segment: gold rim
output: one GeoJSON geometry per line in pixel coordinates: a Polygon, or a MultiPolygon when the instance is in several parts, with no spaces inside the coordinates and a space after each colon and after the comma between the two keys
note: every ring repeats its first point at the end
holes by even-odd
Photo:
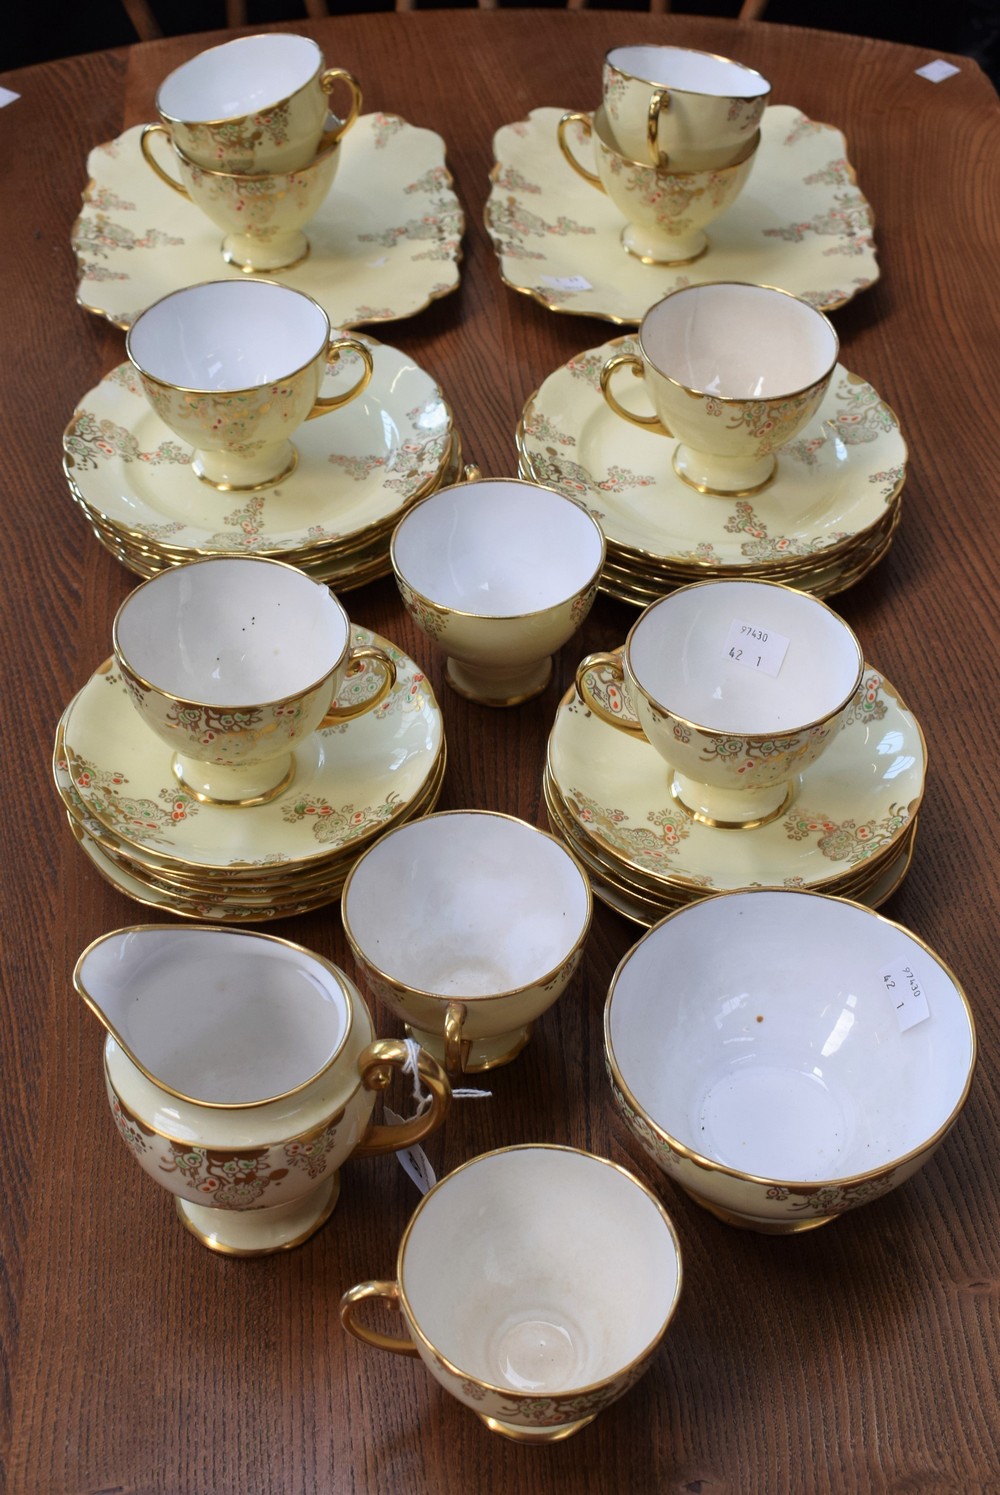
{"type": "Polygon", "coordinates": [[[251,119],[258,114],[264,114],[279,108],[316,80],[325,67],[323,55],[318,45],[310,38],[304,36],[300,38],[314,48],[317,55],[317,62],[313,73],[291,92],[264,106],[239,114],[207,120],[185,121],[164,111],[160,105],[160,96],[165,86],[178,73],[182,71],[192,62],[224,48],[231,48],[246,42],[257,41],[255,37],[237,38],[205,50],[175,69],[160,85],[155,100],[157,111],[162,119],[172,124],[187,125],[196,125],[207,128],[218,127],[251,119]]]}
{"type": "Polygon", "coordinates": [[[757,1186],[786,1188],[790,1194],[813,1194],[819,1188],[845,1189],[900,1169],[935,1147],[954,1125],[967,1100],[978,1059],[978,1042],[972,1009],[964,990],[951,968],[918,936],[910,930],[854,899],[803,889],[750,889],[722,892],[713,896],[719,898],[766,896],[783,896],[819,898],[851,907],[899,932],[918,945],[950,981],[961,1002],[968,1026],[970,1048],[968,1070],[960,1096],[946,1119],[930,1136],[908,1151],[871,1169],[849,1175],[808,1181],[773,1178],[734,1168],[710,1158],[676,1139],[653,1119],[637,1099],[622,1075],[615,1054],[611,1033],[611,1009],[620,974],[640,944],[652,936],[668,921],[689,910],[685,908],[672,911],[651,928],[625,955],[613,974],[604,1009],[604,1042],[606,1059],[615,1083],[634,1110],[645,1122],[653,1133],[683,1160],[708,1173],[715,1173],[757,1186]]]}

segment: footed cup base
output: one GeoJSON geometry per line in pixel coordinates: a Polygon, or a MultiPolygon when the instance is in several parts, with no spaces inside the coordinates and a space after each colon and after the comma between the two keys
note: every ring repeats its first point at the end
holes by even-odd
{"type": "Polygon", "coordinates": [[[295,756],[290,753],[280,760],[270,762],[265,768],[227,768],[203,763],[175,752],[172,762],[172,771],[180,787],[200,803],[227,808],[243,808],[270,803],[288,788],[295,774],[295,756]]]}
{"type": "Polygon", "coordinates": [[[339,1198],[340,1180],[338,1171],[322,1181],[316,1189],[288,1204],[263,1209],[233,1210],[191,1204],[179,1197],[174,1200],[181,1223],[204,1245],[219,1254],[244,1257],[261,1256],[293,1248],[309,1239],[329,1218],[339,1198]]]}
{"type": "Polygon", "coordinates": [[[696,821],[716,829],[737,830],[753,830],[771,823],[786,812],[795,796],[796,784],[786,782],[768,789],[750,790],[728,789],[703,784],[676,771],[671,778],[670,793],[676,804],[696,821]]]}
{"type": "Polygon", "coordinates": [[[703,231],[699,230],[687,235],[674,237],[656,233],[633,224],[627,224],[621,235],[621,243],[626,252],[644,264],[667,266],[690,264],[702,258],[709,248],[709,242],[703,231]]]}
{"type": "Polygon", "coordinates": [[[483,1413],[476,1413],[490,1430],[516,1442],[530,1444],[544,1444],[562,1441],[572,1436],[593,1422],[598,1414],[594,1413],[574,1421],[549,1427],[533,1428],[510,1424],[483,1413]]]}
{"type": "Polygon", "coordinates": [[[445,677],[448,685],[461,697],[480,704],[495,707],[508,707],[518,705],[542,693],[550,682],[553,672],[553,662],[551,656],[521,669],[480,669],[449,657],[446,664],[445,677]]]}
{"type": "Polygon", "coordinates": [[[222,242],[222,256],[225,261],[248,274],[292,268],[304,262],[311,252],[311,246],[307,237],[300,229],[292,232],[280,235],[265,243],[254,237],[234,234],[227,235],[222,242]]]}

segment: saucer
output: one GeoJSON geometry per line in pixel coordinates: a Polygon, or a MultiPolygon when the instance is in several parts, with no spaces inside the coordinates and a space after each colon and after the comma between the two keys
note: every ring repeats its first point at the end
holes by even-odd
{"type": "Polygon", "coordinates": [[[78,694],[63,716],[63,744],[68,774],[80,805],[67,800],[67,807],[85,830],[90,818],[127,854],[151,865],[196,869],[207,878],[215,870],[228,888],[239,872],[267,886],[271,879],[356,854],[387,827],[407,817],[414,802],[420,804],[445,752],[442,714],[422,670],[400,650],[369,630],[353,627],[352,641],[379,644],[396,662],[397,682],[383,704],[354,720],[316,732],[297,750],[295,778],[287,790],[268,804],[237,810],[199,803],[178,787],[172,773],[170,752],[134,709],[113,659],[105,663],[78,694]]]}
{"type": "MultiPolygon", "coordinates": [[[[124,549],[174,564],[208,554],[242,553],[277,557],[298,563],[351,557],[393,526],[404,508],[439,483],[450,457],[453,418],[437,383],[401,351],[362,336],[373,352],[373,374],[365,391],[347,406],[300,425],[293,439],[299,457],[295,470],[279,484],[254,493],[221,493],[199,480],[191,468],[191,450],[181,444],[148,403],[135,369],[128,361],[118,366],[83,398],[63,436],[64,468],[71,494],[94,525],[124,549]]],[[[324,391],[335,394],[338,381],[353,382],[359,360],[350,352],[329,368],[324,391]]]]}
{"type": "Polygon", "coordinates": [[[548,107],[532,111],[528,119],[501,128],[493,139],[495,163],[485,217],[505,283],[551,310],[637,325],[651,304],[678,287],[729,279],[783,288],[826,312],[841,306],[878,279],[872,212],[847,158],[845,137],[835,128],[808,120],[799,110],[781,104],[764,110],[760,142],[750,179],[731,208],[707,228],[709,249],[694,263],[673,267],[646,265],[624,251],[621,242],[622,216],[605,195],[583,181],[563,158],[555,135],[563,110],[548,107]]]}
{"type": "MultiPolygon", "coordinates": [[[[583,503],[606,531],[610,562],[633,573],[665,572],[671,582],[711,575],[757,575],[771,579],[788,579],[830,566],[888,526],[906,479],[907,450],[895,414],[870,384],[838,363],[819,411],[796,438],[779,449],[777,475],[764,491],[744,500],[698,494],[675,473],[672,460],[678,442],[631,425],[611,411],[600,390],[601,367],[618,351],[639,353],[637,337],[626,335],[580,354],[549,376],[525,406],[516,436],[522,473],[583,503]]],[[[640,380],[621,380],[615,395],[628,410],[647,415],[651,407],[640,380]]]]}
{"type": "MultiPolygon", "coordinates": [[[[845,889],[863,878],[863,864],[892,857],[902,844],[922,800],[927,755],[921,729],[892,686],[868,665],[861,686],[842,728],[820,758],[795,781],[793,804],[783,816],[752,830],[713,829],[692,819],[670,796],[668,765],[643,738],[626,734],[591,713],[572,687],[560,703],[548,743],[547,775],[579,842],[595,848],[638,885],[694,894],[758,886],[802,887],[827,893],[845,889]]],[[[593,688],[600,694],[600,677],[594,673],[593,688]]]]}
{"type": "MultiPolygon", "coordinates": [[[[376,113],[360,117],[340,148],[341,160],[334,186],[306,230],[312,250],[302,264],[268,275],[315,297],[337,328],[409,317],[458,286],[463,214],[445,164],[444,141],[434,132],[412,126],[395,115],[376,113]]],[[[150,304],[177,288],[212,280],[238,278],[244,273],[221,258],[222,233],[191,202],[161,182],[141,158],[139,142],[143,126],[137,126],[90,152],[87,165],[89,180],[71,238],[78,263],[78,304],[125,329],[150,304]]]]}

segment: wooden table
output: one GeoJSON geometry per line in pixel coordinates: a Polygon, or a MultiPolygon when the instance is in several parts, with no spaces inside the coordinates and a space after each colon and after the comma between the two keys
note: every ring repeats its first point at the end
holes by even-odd
{"type": "MultiPolygon", "coordinates": [[[[346,1285],[392,1272],[397,1243],[417,1196],[392,1159],[350,1164],[333,1221],[300,1250],[247,1263],[214,1257],[180,1229],[167,1196],[141,1175],[114,1134],[100,1075],[101,1033],[69,984],[74,958],[94,936],[145,916],[95,876],[70,838],[49,776],[50,741],[59,711],[109,651],[112,616],[134,580],[98,547],[69,501],[60,469],[60,434],[79,397],[123,356],[122,334],[76,307],[70,237],[90,147],[151,116],[154,87],[169,70],[213,40],[205,35],[47,64],[3,79],[22,97],[3,113],[4,347],[0,417],[4,431],[7,803],[0,833],[9,900],[3,926],[3,1273],[0,1417],[10,1490],[35,1495],[495,1492],[970,1490],[1000,1487],[998,1143],[996,668],[996,251],[1000,236],[997,95],[971,61],[938,86],[913,74],[931,55],[893,45],[770,25],[628,15],[441,12],[336,19],[305,28],[364,81],[365,102],[441,132],[468,218],[462,288],[409,322],[378,329],[441,379],[471,456],[491,475],[515,471],[514,426],[526,395],[561,361],[608,336],[607,324],[554,316],[502,286],[482,222],[494,129],[540,105],[593,106],[603,52],[622,39],[665,40],[741,57],[773,80],[774,98],[841,126],[875,212],[883,280],[835,315],[848,366],[864,374],[897,410],[913,451],[902,526],[888,560],[837,604],[924,724],[932,764],[912,872],[886,911],[928,941],[963,979],[977,1016],[982,1059],[965,1114],[929,1166],[891,1197],[808,1236],[775,1239],[726,1228],[664,1182],[685,1255],[684,1299],[651,1373],[578,1438],[548,1450],[518,1447],[490,1434],[413,1363],[364,1349],[342,1334],[336,1304],[346,1285]]],[[[637,931],[601,908],[581,975],[516,1063],[489,1076],[492,1099],[460,1102],[428,1151],[439,1174],[495,1144],[543,1139],[588,1147],[652,1176],[613,1115],[602,1063],[601,1014],[610,974],[637,931]]],[[[397,640],[426,664],[443,705],[451,754],[442,807],[495,807],[544,824],[539,785],[547,730],[581,653],[621,642],[633,613],[604,598],[558,661],[558,681],[536,702],[493,713],[456,698],[386,580],[351,596],[352,616],[397,640]]],[[[353,969],[335,907],[283,925],[281,931],[353,969]]]]}

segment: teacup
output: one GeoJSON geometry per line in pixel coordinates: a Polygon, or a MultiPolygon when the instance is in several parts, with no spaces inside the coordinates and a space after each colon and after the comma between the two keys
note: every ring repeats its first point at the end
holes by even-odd
{"type": "Polygon", "coordinates": [[[771,85],[755,70],[724,57],[673,46],[637,45],[615,48],[606,55],[603,71],[603,104],[611,134],[611,143],[627,158],[680,172],[711,170],[731,164],[759,128],[771,85]]]}
{"type": "Polygon", "coordinates": [[[353,983],[328,960],[286,940],[218,927],[143,925],[104,935],[83,951],[74,971],[74,986],[105,1027],[104,1073],[117,1131],[143,1169],[174,1196],[181,1221],[204,1244],[227,1255],[260,1255],[298,1245],[326,1222],[339,1197],[339,1168],[347,1160],[409,1148],[440,1125],[450,1105],[450,1083],[433,1059],[419,1055],[418,1073],[431,1092],[431,1109],[408,1122],[390,1126],[369,1124],[377,1092],[386,1089],[393,1071],[411,1063],[407,1044],[375,1038],[369,1011],[353,983]]]}
{"type": "Polygon", "coordinates": [[[845,621],[814,596],[771,582],[714,580],[682,587],[647,607],[630,631],[623,652],[588,656],[577,670],[577,687],[588,706],[603,720],[621,730],[643,735],[670,768],[670,794],[694,819],[718,828],[750,830],[783,815],[795,796],[799,775],[815,762],[842,725],[861,685],[864,661],[859,641],[845,621]],[[617,715],[589,689],[588,672],[597,668],[627,690],[640,725],[617,715]]]}
{"type": "Polygon", "coordinates": [[[711,283],[678,289],[648,309],[639,328],[640,356],[625,352],[608,359],[601,373],[601,389],[614,414],[636,426],[681,442],[673,456],[674,471],[700,493],[741,498],[761,491],[772,482],[777,469],[776,450],[794,437],[819,409],[836,366],[840,342],[830,321],[809,304],[781,290],[743,283],[711,283]],[[656,414],[645,415],[624,407],[610,388],[615,371],[628,367],[641,382],[656,414]]]}
{"type": "Polygon", "coordinates": [[[544,691],[553,673],[552,656],[583,623],[595,596],[607,549],[600,526],[576,501],[548,488],[512,479],[476,479],[438,490],[409,509],[396,528],[391,544],[392,564],[404,603],[417,624],[447,655],[446,680],[458,694],[488,706],[512,706],[544,691]]]}
{"type": "Polygon", "coordinates": [[[756,890],[706,898],[665,917],[626,954],[611,981],[604,1021],[607,1067],[615,1098],[633,1135],[666,1176],[726,1222],[772,1234],[810,1230],[886,1194],[922,1168],[956,1120],[968,1095],[976,1060],[976,1034],[968,1001],[950,969],[914,934],[857,904],[804,891],[756,890]]]}
{"type": "Polygon", "coordinates": [[[115,658],[133,703],[148,726],[173,752],[172,769],[179,783],[196,798],[206,803],[247,806],[269,802],[291,784],[295,769],[295,752],[317,728],[343,723],[379,705],[395,682],[395,666],[384,651],[374,646],[351,645],[348,615],[328,588],[287,563],[261,558],[235,556],[202,559],[159,573],[135,589],[118,610],[113,629],[115,658]],[[346,681],[365,670],[352,698],[337,700],[346,681]],[[370,667],[380,673],[379,686],[371,690],[370,667]]]}
{"type": "Polygon", "coordinates": [[[139,142],[146,163],[166,185],[189,200],[226,234],[222,243],[222,259],[243,270],[260,272],[292,268],[306,260],[311,248],[303,228],[317,213],[328,194],[340,161],[340,130],[335,128],[322,136],[317,151],[303,166],[283,173],[239,174],[202,166],[191,159],[175,142],[170,153],[182,180],[178,180],[157,161],[150,144],[156,134],[170,134],[162,124],[151,124],[144,126],[139,142]]]}
{"type": "Polygon", "coordinates": [[[361,89],[353,75],[341,68],[325,68],[321,50],[309,37],[278,33],[235,39],[202,52],[172,72],[160,86],[156,99],[157,111],[173,143],[192,163],[223,172],[246,174],[295,172],[309,164],[317,154],[326,124],[332,90],[342,81],[351,94],[348,111],[332,133],[338,141],[354,123],[362,106],[361,89]]]}
{"type": "Polygon", "coordinates": [[[622,1167],[589,1153],[565,1147],[538,1145],[505,1148],[476,1157],[442,1179],[422,1199],[401,1238],[394,1281],[369,1281],[350,1289],[341,1300],[341,1319],[348,1332],[371,1346],[422,1359],[434,1378],[493,1431],[523,1443],[552,1443],[573,1435],[630,1388],[648,1368],[677,1306],[681,1285],[680,1246],[671,1220],[653,1193],[622,1167]],[[360,1308],[370,1298],[401,1309],[408,1338],[383,1334],[362,1323],[360,1308]]]}
{"type": "Polygon", "coordinates": [[[701,257],[709,247],[704,227],[722,215],[736,198],[749,177],[760,138],[758,131],[746,142],[735,159],[722,166],[699,170],[669,170],[623,155],[614,144],[603,107],[592,114],[566,113],[558,124],[558,141],[566,161],[584,180],[608,196],[627,221],[620,240],[626,251],[646,264],[684,265],[701,257]],[[571,125],[579,126],[592,141],[596,174],[583,165],[572,152],[567,133],[571,125]]]}
{"type": "Polygon", "coordinates": [[[484,1070],[511,1061],[528,1042],[536,1019],[564,992],[579,964],[592,917],[592,896],[586,873],[558,840],[518,819],[488,811],[454,811],[425,817],[388,832],[354,864],[341,896],[343,926],[369,988],[402,1019],[418,1041],[453,1073],[484,1070]]]}
{"type": "Polygon", "coordinates": [[[126,335],[126,353],[139,374],[145,394],[157,415],[194,451],[192,469],[199,478],[221,491],[249,491],[277,484],[295,469],[298,454],[289,438],[301,423],[344,406],[365,390],[371,376],[372,358],[368,346],[352,335],[333,335],[325,310],[309,296],[278,284],[247,279],[204,283],[170,293],[141,313],[126,335]],[[319,395],[328,363],[345,351],[355,353],[362,361],[361,377],[341,395],[319,395]]]}

